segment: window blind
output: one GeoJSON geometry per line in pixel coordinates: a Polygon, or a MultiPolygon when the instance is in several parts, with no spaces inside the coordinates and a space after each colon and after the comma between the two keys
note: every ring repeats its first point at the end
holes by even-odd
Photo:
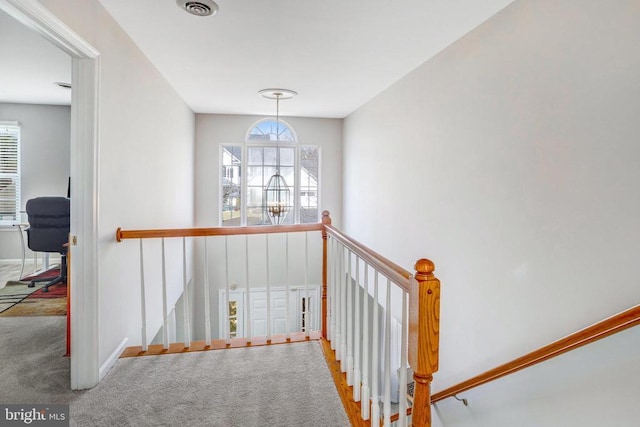
{"type": "Polygon", "coordinates": [[[18,122],[0,122],[0,223],[17,223],[20,219],[20,127],[18,122]]]}

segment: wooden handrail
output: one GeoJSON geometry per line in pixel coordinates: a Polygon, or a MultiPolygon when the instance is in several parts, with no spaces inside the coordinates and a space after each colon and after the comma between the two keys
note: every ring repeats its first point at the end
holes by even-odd
{"type": "Polygon", "coordinates": [[[234,235],[257,234],[283,233],[292,232],[317,231],[322,231],[324,226],[321,222],[320,223],[305,224],[262,226],[228,227],[202,228],[157,229],[133,230],[123,230],[119,227],[116,232],[116,240],[120,242],[125,239],[165,238],[180,237],[194,237],[215,236],[234,235]]]}
{"type": "MultiPolygon", "coordinates": [[[[399,420],[399,413],[394,413],[390,418],[391,423],[393,423],[399,420]]],[[[410,408],[407,408],[406,413],[407,417],[412,415],[412,407],[408,407],[410,408]]]]}
{"type": "Polygon", "coordinates": [[[435,403],[491,381],[534,365],[572,350],[635,326],[640,325],[640,304],[629,309],[545,346],[525,355],[437,393],[432,396],[431,402],[435,403]]]}
{"type": "Polygon", "coordinates": [[[353,239],[347,236],[329,224],[324,226],[328,234],[339,241],[371,266],[389,279],[408,293],[410,292],[410,279],[414,276],[410,272],[406,270],[384,257],[375,252],[353,239]]]}
{"type": "MultiPolygon", "coordinates": [[[[267,226],[222,227],[206,228],[147,229],[139,230],[124,230],[120,227],[116,231],[116,240],[120,242],[126,239],[135,239],[158,238],[216,236],[232,235],[259,234],[316,231],[323,231],[340,241],[364,260],[407,292],[409,292],[409,280],[413,275],[394,263],[345,235],[325,220],[325,223],[302,224],[267,226]]],[[[323,219],[330,216],[326,210],[323,214],[323,219]]]]}

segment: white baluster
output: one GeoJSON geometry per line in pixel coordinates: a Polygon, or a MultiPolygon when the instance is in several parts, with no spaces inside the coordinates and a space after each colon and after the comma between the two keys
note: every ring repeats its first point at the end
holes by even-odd
{"type": "Polygon", "coordinates": [[[265,234],[266,248],[266,273],[267,279],[266,286],[267,308],[266,307],[267,315],[267,333],[266,338],[267,342],[271,342],[271,305],[270,282],[269,254],[269,234],[265,234]]]}
{"type": "Polygon", "coordinates": [[[334,264],[333,277],[334,302],[333,303],[334,308],[333,315],[334,328],[333,337],[334,339],[331,344],[331,348],[335,351],[336,360],[340,360],[341,321],[341,285],[339,281],[340,268],[339,259],[339,242],[333,238],[334,244],[334,252],[332,258],[334,264]]]}
{"type": "Polygon", "coordinates": [[[285,250],[285,305],[286,303],[285,318],[286,340],[289,341],[290,339],[290,319],[289,314],[290,300],[289,277],[289,233],[286,233],[285,250]]]}
{"type": "Polygon", "coordinates": [[[347,328],[346,326],[347,334],[346,342],[347,346],[347,366],[346,377],[347,385],[352,386],[353,384],[353,343],[354,339],[353,332],[354,334],[353,325],[353,291],[352,278],[351,255],[351,250],[347,249],[347,254],[347,298],[347,328]]]}
{"type": "Polygon", "coordinates": [[[168,331],[167,316],[168,318],[167,307],[167,292],[166,273],[165,240],[163,237],[161,242],[162,252],[162,293],[163,309],[162,313],[163,323],[163,329],[162,333],[163,341],[163,347],[165,350],[169,348],[168,331]]]}
{"type": "Polygon", "coordinates": [[[251,343],[252,334],[251,321],[251,303],[250,294],[249,271],[249,250],[248,235],[245,235],[245,265],[246,293],[245,312],[246,322],[246,335],[247,343],[251,343]]]}
{"type": "Polygon", "coordinates": [[[371,390],[371,426],[378,426],[380,422],[379,386],[379,368],[380,370],[379,355],[380,351],[379,344],[379,301],[378,294],[379,276],[376,270],[374,277],[374,294],[373,317],[372,351],[372,363],[371,367],[372,371],[371,390]]]}
{"type": "MultiPolygon", "coordinates": [[[[228,241],[228,237],[229,236],[225,235],[225,282],[226,286],[225,305],[224,313],[225,317],[225,332],[226,346],[231,344],[230,317],[230,294],[229,271],[229,262],[228,241]]],[[[237,304],[236,307],[236,319],[237,321],[238,309],[237,304]]]]}
{"type": "Polygon", "coordinates": [[[391,291],[390,293],[391,285],[389,279],[387,279],[385,318],[385,330],[384,351],[385,355],[384,374],[384,397],[383,404],[384,408],[383,412],[384,416],[384,426],[390,426],[391,408],[391,366],[390,359],[391,337],[391,291]]]}
{"type": "Polygon", "coordinates": [[[139,239],[140,255],[140,269],[141,291],[141,343],[142,351],[148,351],[147,338],[147,329],[146,306],[145,286],[144,271],[144,264],[143,243],[143,239],[139,239]]]}
{"type": "Polygon", "coordinates": [[[368,306],[369,294],[369,287],[368,276],[369,266],[365,262],[364,279],[364,286],[363,323],[362,337],[363,341],[362,364],[362,379],[361,396],[362,400],[361,409],[361,416],[363,420],[368,420],[370,415],[369,377],[369,310],[368,306]]]}
{"type": "Polygon", "coordinates": [[[356,256],[355,261],[355,287],[354,285],[355,298],[354,345],[354,357],[353,380],[353,397],[355,402],[359,402],[361,399],[360,392],[361,394],[361,385],[360,381],[361,375],[360,363],[361,353],[360,349],[361,339],[361,333],[360,328],[361,320],[360,316],[361,311],[360,302],[360,260],[358,256],[356,256]]]}
{"type": "Polygon", "coordinates": [[[340,274],[341,298],[341,343],[340,341],[341,372],[347,372],[347,320],[347,293],[345,257],[345,249],[344,245],[341,245],[340,260],[340,267],[341,265],[340,274]]]}
{"type": "Polygon", "coordinates": [[[190,320],[189,299],[187,277],[187,270],[186,247],[186,237],[183,237],[182,242],[183,240],[183,294],[184,334],[184,338],[185,348],[189,348],[191,340],[190,337],[190,320]]]}
{"type": "Polygon", "coordinates": [[[210,305],[210,298],[209,275],[209,261],[208,254],[207,237],[204,237],[204,299],[205,321],[205,343],[206,347],[211,347],[211,328],[210,305]]]}
{"type": "Polygon", "coordinates": [[[329,236],[329,253],[328,257],[329,271],[327,275],[329,282],[329,302],[328,307],[330,307],[329,313],[330,317],[329,326],[330,348],[335,351],[335,344],[336,336],[335,332],[336,326],[336,293],[335,272],[336,268],[335,261],[335,239],[329,236]]]}
{"type": "Polygon", "coordinates": [[[400,366],[399,379],[399,418],[398,422],[400,427],[407,427],[407,417],[406,413],[407,409],[407,363],[408,341],[408,320],[407,297],[407,293],[402,290],[402,321],[400,366]]]}
{"type": "Polygon", "coordinates": [[[305,291],[305,300],[303,317],[305,322],[304,323],[305,338],[309,338],[309,333],[312,327],[310,313],[311,313],[309,296],[308,277],[309,262],[308,257],[308,232],[305,232],[305,256],[304,269],[305,291]]]}

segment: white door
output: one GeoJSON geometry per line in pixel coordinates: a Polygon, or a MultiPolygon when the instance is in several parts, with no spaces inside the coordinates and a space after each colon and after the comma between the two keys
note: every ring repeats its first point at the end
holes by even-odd
{"type": "Polygon", "coordinates": [[[269,328],[272,334],[284,334],[288,332],[304,331],[309,326],[311,331],[319,328],[319,286],[310,286],[308,292],[302,287],[291,287],[288,292],[283,288],[271,288],[269,298],[265,288],[251,289],[249,293],[251,312],[246,314],[244,308],[247,301],[246,290],[237,290],[229,293],[229,306],[228,313],[225,309],[226,295],[226,290],[220,290],[220,336],[225,337],[229,328],[230,337],[245,337],[247,331],[244,327],[249,313],[252,337],[267,337],[269,328]],[[268,311],[268,299],[272,302],[268,311]],[[228,315],[227,324],[224,317],[228,315]]]}

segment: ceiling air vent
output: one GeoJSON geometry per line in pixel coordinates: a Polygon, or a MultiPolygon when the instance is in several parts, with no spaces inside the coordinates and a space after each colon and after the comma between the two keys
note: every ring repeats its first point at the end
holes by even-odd
{"type": "Polygon", "coordinates": [[[72,87],[71,83],[63,82],[54,82],[53,84],[62,88],[67,89],[71,89],[72,87]]]}
{"type": "Polygon", "coordinates": [[[177,0],[177,5],[189,13],[193,15],[200,16],[205,16],[214,15],[218,10],[218,5],[214,1],[210,0],[177,0]]]}

